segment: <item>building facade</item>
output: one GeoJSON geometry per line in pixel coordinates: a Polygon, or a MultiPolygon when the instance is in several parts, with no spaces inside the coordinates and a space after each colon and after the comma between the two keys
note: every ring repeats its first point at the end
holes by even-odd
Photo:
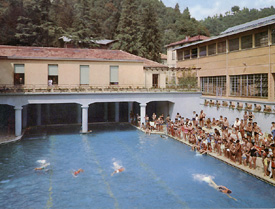
{"type": "Polygon", "coordinates": [[[165,80],[168,67],[163,65],[119,50],[85,49],[28,47],[0,46],[0,70],[1,74],[0,79],[0,129],[14,130],[15,136],[20,136],[23,129],[29,126],[35,126],[55,124],[60,123],[72,123],[81,124],[81,133],[88,133],[88,122],[124,122],[130,120],[130,113],[133,112],[140,115],[141,122],[145,122],[145,115],[154,113],[169,115],[176,115],[174,109],[178,110],[183,108],[176,105],[188,104],[180,101],[182,97],[191,97],[199,98],[200,93],[194,92],[190,94],[182,92],[177,92],[171,93],[170,90],[165,90],[166,85],[165,80]]]}
{"type": "Polygon", "coordinates": [[[84,87],[118,87],[161,88],[165,88],[165,72],[168,68],[163,65],[134,55],[118,50],[82,49],[47,48],[37,47],[26,47],[0,46],[0,69],[1,73],[0,82],[0,86],[4,87],[20,86],[23,88],[46,88],[50,85],[57,86],[61,88],[84,87]]]}
{"type": "MultiPolygon", "coordinates": [[[[183,40],[171,43],[165,46],[167,49],[167,66],[170,68],[176,68],[181,67],[177,65],[178,61],[176,48],[184,46],[184,45],[208,39],[210,37],[208,37],[201,35],[196,35],[198,36],[190,37],[188,36],[184,39],[183,40]]],[[[178,84],[178,77],[182,75],[177,75],[176,71],[168,71],[167,74],[167,83],[170,84],[178,84]]]]}
{"type": "Polygon", "coordinates": [[[237,100],[250,99],[257,101],[274,102],[274,96],[275,59],[275,15],[267,17],[230,28],[225,31],[218,36],[205,40],[189,44],[176,48],[178,61],[177,62],[178,67],[195,67],[200,68],[198,75],[199,85],[204,96],[205,95],[237,100]]]}

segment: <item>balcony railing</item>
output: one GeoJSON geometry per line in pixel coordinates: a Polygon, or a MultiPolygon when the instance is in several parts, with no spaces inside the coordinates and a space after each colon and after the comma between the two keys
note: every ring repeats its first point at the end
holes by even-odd
{"type": "Polygon", "coordinates": [[[78,93],[109,92],[198,92],[199,88],[193,86],[187,85],[167,85],[166,88],[162,88],[156,87],[146,88],[142,85],[91,85],[93,86],[87,85],[54,85],[50,86],[37,84],[35,85],[0,85],[0,94],[17,93],[73,93],[78,93]]]}

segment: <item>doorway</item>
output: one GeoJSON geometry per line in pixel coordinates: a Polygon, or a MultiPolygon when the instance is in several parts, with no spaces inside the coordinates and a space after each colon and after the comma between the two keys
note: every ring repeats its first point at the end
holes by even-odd
{"type": "Polygon", "coordinates": [[[153,77],[152,85],[153,83],[153,88],[159,88],[159,74],[153,74],[153,75],[152,79],[153,77]]]}

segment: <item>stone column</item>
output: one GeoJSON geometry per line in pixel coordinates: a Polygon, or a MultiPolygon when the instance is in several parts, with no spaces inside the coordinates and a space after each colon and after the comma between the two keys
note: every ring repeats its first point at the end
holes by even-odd
{"type": "Polygon", "coordinates": [[[128,121],[130,124],[131,120],[130,113],[131,113],[133,105],[133,102],[128,102],[128,121]]]}
{"type": "Polygon", "coordinates": [[[116,102],[115,105],[115,122],[119,122],[119,102],[116,102]]]}
{"type": "Polygon", "coordinates": [[[38,104],[36,105],[37,109],[37,126],[41,126],[41,104],[38,104]]]}
{"type": "Polygon", "coordinates": [[[140,104],[140,120],[141,118],[140,123],[141,121],[140,125],[142,125],[143,122],[145,124],[146,108],[147,104],[140,104]]]}
{"type": "Polygon", "coordinates": [[[86,106],[83,105],[82,108],[82,133],[87,133],[88,131],[88,108],[90,107],[86,106]]]}
{"type": "Polygon", "coordinates": [[[22,108],[23,110],[22,106],[17,106],[13,109],[15,109],[15,136],[21,136],[22,134],[22,108]]]}
{"type": "Polygon", "coordinates": [[[104,122],[107,122],[108,120],[108,103],[105,102],[104,105],[104,122]]]}
{"type": "Polygon", "coordinates": [[[26,128],[27,126],[27,107],[29,106],[25,105],[27,106],[24,106],[22,111],[24,112],[22,112],[23,116],[23,125],[22,123],[23,128],[26,128]]]}

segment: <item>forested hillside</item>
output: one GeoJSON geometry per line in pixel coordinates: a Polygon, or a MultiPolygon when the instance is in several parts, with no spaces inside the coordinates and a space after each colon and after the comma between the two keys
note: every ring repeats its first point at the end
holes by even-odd
{"type": "Polygon", "coordinates": [[[254,9],[250,9],[246,8],[240,9],[240,7],[236,6],[235,6],[231,8],[231,11],[229,11],[224,15],[216,15],[213,17],[209,17],[203,20],[202,23],[209,31],[212,36],[217,35],[224,31],[228,28],[231,27],[248,22],[275,14],[275,9],[272,5],[270,8],[265,8],[260,10],[254,9]]]}
{"type": "Polygon", "coordinates": [[[159,52],[163,51],[166,44],[184,39],[185,36],[206,35],[216,35],[227,28],[236,25],[259,18],[275,14],[274,7],[259,10],[240,9],[239,7],[233,7],[231,11],[224,15],[218,15],[213,17],[209,17],[202,21],[198,21],[191,17],[188,7],[181,12],[183,8],[179,8],[178,4],[173,8],[166,7],[161,0],[0,0],[0,44],[15,45],[40,46],[59,46],[58,38],[62,36],[70,37],[75,43],[81,47],[88,47],[93,44],[90,41],[90,36],[94,39],[114,39],[118,40],[114,47],[138,55],[157,61],[160,59],[159,52]]]}

